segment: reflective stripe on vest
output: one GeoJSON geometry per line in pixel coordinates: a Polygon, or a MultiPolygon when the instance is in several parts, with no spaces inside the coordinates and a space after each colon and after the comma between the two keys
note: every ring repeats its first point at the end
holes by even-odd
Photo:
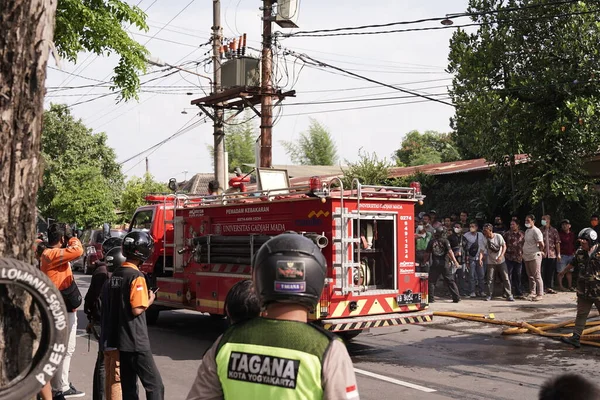
{"type": "Polygon", "coordinates": [[[253,344],[235,343],[227,342],[221,347],[216,357],[217,371],[223,389],[224,399],[243,399],[314,400],[323,398],[321,362],[317,356],[309,353],[297,350],[253,344]]]}

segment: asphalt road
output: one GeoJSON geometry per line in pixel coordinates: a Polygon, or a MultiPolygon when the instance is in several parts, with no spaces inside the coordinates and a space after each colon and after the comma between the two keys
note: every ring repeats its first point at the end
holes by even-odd
{"type": "MultiPolygon", "coordinates": [[[[600,349],[591,347],[572,349],[553,339],[528,335],[500,336],[500,326],[447,318],[435,317],[433,323],[392,328],[380,328],[358,336],[348,347],[357,373],[358,385],[361,399],[374,400],[405,398],[416,399],[535,399],[541,385],[547,378],[567,372],[581,373],[596,381],[600,378],[597,362],[600,349]]],[[[162,312],[156,326],[150,327],[151,346],[166,388],[166,399],[184,399],[194,378],[202,355],[224,329],[224,323],[201,314],[183,311],[162,312]]],[[[457,304],[439,299],[432,307],[434,311],[457,311],[495,314],[496,319],[535,322],[559,322],[575,317],[575,297],[573,292],[547,296],[541,303],[522,301],[508,303],[500,298],[490,302],[469,299],[457,304]]],[[[97,352],[97,343],[88,339],[84,331],[87,321],[83,312],[79,311],[79,328],[76,351],[71,366],[71,380],[77,388],[86,392],[86,398],[91,399],[93,370],[97,352]]],[[[88,289],[90,276],[76,275],[83,294],[88,289]]]]}

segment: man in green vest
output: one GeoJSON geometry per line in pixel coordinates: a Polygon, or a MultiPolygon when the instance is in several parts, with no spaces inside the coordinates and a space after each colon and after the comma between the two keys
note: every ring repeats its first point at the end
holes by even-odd
{"type": "Polygon", "coordinates": [[[281,400],[345,399],[352,400],[359,399],[352,362],[342,341],[331,334],[307,322],[309,311],[318,305],[326,276],[326,261],[319,248],[309,239],[294,233],[286,233],[277,236],[265,243],[256,254],[253,264],[253,282],[263,310],[263,316],[232,325],[204,355],[196,378],[188,395],[187,400],[241,399],[250,400],[276,399],[281,400]]]}

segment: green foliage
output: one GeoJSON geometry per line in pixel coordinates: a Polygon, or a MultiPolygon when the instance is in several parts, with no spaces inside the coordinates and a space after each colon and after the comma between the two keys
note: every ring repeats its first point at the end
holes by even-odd
{"type": "MultiPolygon", "coordinates": [[[[115,151],[106,144],[107,138],[104,133],[94,133],[79,120],[75,120],[66,106],[53,104],[50,109],[44,113],[44,123],[41,141],[42,155],[45,165],[43,176],[43,183],[38,192],[37,204],[41,212],[45,217],[56,218],[60,215],[64,221],[86,221],[90,218],[95,221],[94,217],[88,217],[80,214],[91,205],[81,204],[68,208],[72,214],[68,214],[64,207],[65,201],[70,192],[78,193],[77,201],[109,201],[111,211],[113,211],[119,198],[123,182],[123,176],[120,165],[116,161],[115,151]],[[82,182],[83,178],[94,177],[91,183],[101,189],[101,193],[95,190],[91,190],[88,196],[81,192],[84,188],[91,189],[90,182],[82,182]],[[98,199],[93,198],[98,195],[98,199]]],[[[99,210],[106,210],[109,205],[104,204],[95,206],[99,210]]],[[[99,216],[104,211],[98,211],[99,216]]]]}
{"type": "Polygon", "coordinates": [[[86,51],[99,55],[109,55],[113,53],[119,55],[120,59],[114,70],[112,81],[114,85],[112,89],[120,89],[120,98],[125,99],[137,98],[137,94],[140,84],[138,73],[145,72],[147,49],[130,37],[125,25],[133,25],[140,29],[147,32],[146,15],[139,7],[128,5],[125,1],[117,0],[59,0],[57,5],[54,41],[59,55],[72,62],[76,61],[79,53],[86,51]]]}
{"type": "Polygon", "coordinates": [[[470,0],[468,10],[474,22],[481,23],[476,33],[470,34],[458,29],[452,36],[448,71],[454,75],[451,95],[457,110],[451,124],[455,130],[454,138],[464,155],[484,157],[504,169],[508,167],[514,154],[527,153],[531,159],[528,165],[514,174],[519,204],[538,203],[543,201],[557,209],[565,202],[582,200],[586,195],[584,191],[588,179],[583,164],[586,158],[596,153],[600,146],[600,87],[596,76],[598,72],[598,44],[600,40],[600,25],[595,14],[596,2],[582,1],[528,8],[510,12],[501,10],[530,5],[530,0],[470,0]]]}
{"type": "Polygon", "coordinates": [[[379,185],[385,183],[388,179],[389,174],[392,164],[385,158],[380,160],[376,154],[376,153],[369,154],[361,149],[359,151],[359,159],[357,162],[353,163],[346,160],[347,168],[343,170],[344,176],[342,180],[343,183],[346,188],[350,188],[353,179],[357,178],[361,184],[368,185],[379,185]]]}
{"type": "Polygon", "coordinates": [[[87,228],[98,227],[105,222],[112,222],[116,219],[112,191],[98,166],[90,165],[84,165],[79,168],[72,168],[64,171],[64,179],[57,183],[57,193],[52,200],[51,206],[55,211],[55,219],[77,224],[77,226],[87,228]]]}
{"type": "Polygon", "coordinates": [[[122,194],[119,208],[123,213],[123,222],[129,222],[131,219],[136,209],[141,206],[147,204],[145,200],[145,196],[151,193],[165,193],[170,192],[167,185],[163,183],[156,182],[151,174],[146,173],[143,178],[137,177],[133,177],[125,183],[125,187],[122,194]]]}
{"type": "Polygon", "coordinates": [[[328,130],[316,120],[311,118],[308,131],[301,133],[300,137],[296,143],[283,141],[281,143],[286,150],[286,153],[290,156],[293,163],[303,165],[335,165],[338,159],[336,146],[328,130]]]}
{"type": "Polygon", "coordinates": [[[401,148],[395,151],[394,156],[397,166],[413,166],[454,161],[462,159],[450,134],[435,132],[437,131],[425,131],[423,134],[416,130],[407,133],[402,140],[401,148]]]}
{"type": "MultiPolygon", "coordinates": [[[[237,166],[245,173],[250,172],[252,168],[243,164],[255,164],[255,146],[256,140],[259,135],[253,122],[251,122],[251,116],[248,112],[243,117],[244,121],[241,121],[237,118],[233,118],[225,127],[225,149],[228,153],[229,168],[229,172],[233,172],[237,166]]],[[[207,148],[214,165],[214,145],[208,145],[207,148]]]]}

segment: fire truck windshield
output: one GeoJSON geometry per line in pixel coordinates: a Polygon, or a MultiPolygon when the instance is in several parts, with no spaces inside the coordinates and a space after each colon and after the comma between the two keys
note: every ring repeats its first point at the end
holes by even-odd
{"type": "Polygon", "coordinates": [[[131,224],[130,231],[146,231],[146,232],[150,230],[152,225],[153,210],[143,210],[136,213],[133,219],[131,224]]]}

